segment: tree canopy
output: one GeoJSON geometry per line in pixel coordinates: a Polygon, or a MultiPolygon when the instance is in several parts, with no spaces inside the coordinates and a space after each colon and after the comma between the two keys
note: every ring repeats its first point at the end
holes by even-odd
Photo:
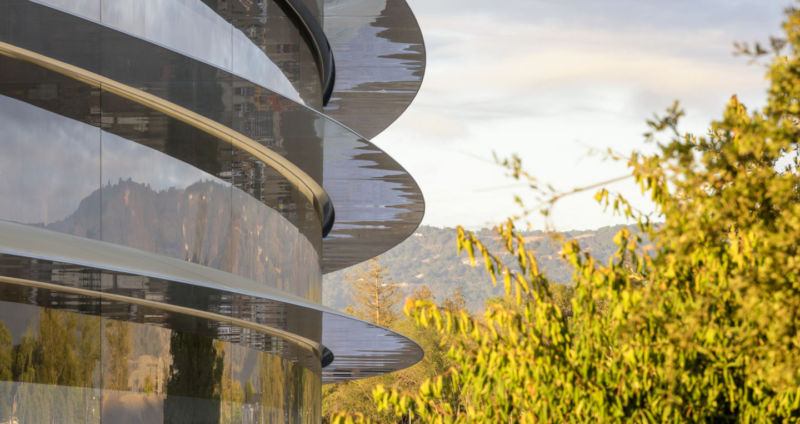
{"type": "MultiPolygon", "coordinates": [[[[767,74],[770,83],[766,107],[750,113],[734,95],[705,137],[679,133],[679,122],[684,113],[677,103],[663,116],[649,121],[648,139],[658,142],[655,154],[607,152],[612,159],[627,161],[631,178],[654,203],[656,215],[642,215],[622,196],[601,188],[595,195],[599,203],[638,222],[639,230],[655,244],[653,249],[642,249],[640,236],[624,227],[616,236],[618,250],[610,262],[600,263],[574,239],[561,244],[559,256],[574,268],[570,306],[541,272],[536,257],[527,248],[512,218],[496,230],[516,266],[508,267],[473,234],[459,228],[458,249],[484,264],[494,283],[503,284],[506,293],[516,298],[513,304],[494,302],[482,318],[444,310],[428,300],[408,300],[403,311],[420,326],[435,328],[451,346],[448,355],[455,365],[422,384],[416,393],[377,385],[372,393],[378,409],[432,423],[475,422],[497,423],[642,421],[697,422],[759,422],[796,421],[800,416],[800,222],[800,164],[797,153],[800,136],[800,12],[789,9],[784,23],[785,39],[773,38],[769,46],[738,44],[739,52],[757,57],[773,54],[767,74]],[[467,394],[465,405],[454,406],[450,395],[457,391],[467,394]]],[[[552,193],[524,171],[518,157],[502,162],[516,179],[527,181],[541,196],[541,202],[516,217],[537,211],[549,216],[556,201],[574,192],[552,193]]],[[[366,421],[365,417],[338,415],[333,422],[366,421]]]]}

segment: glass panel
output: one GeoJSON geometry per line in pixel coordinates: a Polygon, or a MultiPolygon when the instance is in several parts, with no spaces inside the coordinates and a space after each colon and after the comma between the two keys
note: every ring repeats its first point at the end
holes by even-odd
{"type": "Polygon", "coordinates": [[[231,37],[232,29],[224,17],[220,16],[200,0],[143,0],[145,12],[145,38],[213,64],[227,70],[231,70],[231,53],[232,42],[231,37]]]}
{"type": "Polygon", "coordinates": [[[257,161],[246,160],[243,156],[234,156],[235,188],[233,194],[233,215],[232,220],[235,230],[231,233],[232,272],[236,274],[318,302],[321,298],[318,288],[321,284],[321,273],[318,251],[308,239],[321,241],[319,222],[309,201],[304,197],[274,170],[257,161]],[[269,208],[267,204],[277,204],[276,210],[269,208]]]}
{"type": "MultiPolygon", "coordinates": [[[[103,180],[107,181],[103,186],[103,240],[213,267],[219,269],[224,261],[230,223],[231,188],[230,184],[181,161],[177,160],[158,151],[109,133],[103,133],[103,180]]],[[[172,141],[191,143],[196,140],[171,140],[172,141]]]]}
{"type": "Polygon", "coordinates": [[[325,9],[325,30],[336,60],[336,82],[331,101],[325,109],[327,114],[368,139],[372,139],[394,122],[405,110],[414,98],[422,82],[426,59],[424,42],[418,23],[405,0],[387,0],[370,2],[327,2],[325,9]]]}
{"type": "MultiPolygon", "coordinates": [[[[73,65],[91,72],[99,72],[100,57],[97,53],[100,41],[102,27],[80,17],[27,0],[5,0],[10,3],[0,19],[0,25],[4,25],[0,31],[0,40],[73,65]]],[[[94,8],[99,12],[99,0],[50,0],[66,8],[75,9],[74,13],[95,15],[94,8]]]]}
{"type": "Polygon", "coordinates": [[[231,23],[235,29],[234,42],[233,73],[292,98],[291,93],[297,92],[307,106],[320,110],[322,97],[320,74],[315,58],[314,47],[309,44],[310,40],[304,36],[305,30],[298,27],[299,21],[287,16],[282,7],[272,0],[267,0],[254,5],[247,5],[241,2],[231,2],[231,23]],[[275,77],[271,80],[253,76],[253,70],[262,68],[265,57],[282,72],[282,78],[275,77]],[[287,82],[292,86],[286,87],[287,82]]]}
{"type": "Polygon", "coordinates": [[[92,93],[77,85],[49,83],[35,84],[21,83],[10,85],[0,85],[0,118],[3,129],[0,139],[0,167],[2,174],[0,185],[0,219],[42,227],[52,230],[95,239],[100,239],[100,199],[99,190],[100,148],[100,129],[37,107],[42,106],[68,114],[89,115],[92,93]]]}
{"type": "Polygon", "coordinates": [[[86,18],[97,21],[100,21],[100,11],[101,7],[100,0],[37,0],[44,3],[86,18]]]}
{"type": "MultiPolygon", "coordinates": [[[[43,422],[100,423],[100,406],[99,385],[101,352],[100,347],[100,317],[41,307],[30,304],[14,303],[2,301],[0,305],[0,386],[0,418],[3,422],[38,423],[43,422]]],[[[30,302],[30,297],[47,293],[28,293],[28,299],[18,299],[30,302]]]]}
{"type": "MultiPolygon", "coordinates": [[[[145,0],[127,0],[123,1],[113,0],[94,0],[101,4],[101,11],[102,15],[100,20],[106,25],[124,32],[141,37],[146,38],[146,33],[145,29],[146,23],[145,0]]],[[[168,1],[167,3],[172,3],[172,1],[168,1]]]]}
{"type": "MultiPolygon", "coordinates": [[[[119,302],[105,302],[101,310],[96,299],[2,283],[0,287],[0,374],[0,418],[4,422],[37,423],[41,422],[96,423],[102,422],[115,423],[137,423],[168,422],[172,423],[313,422],[320,416],[319,404],[320,376],[297,363],[268,353],[208,337],[221,331],[227,325],[119,302]]],[[[40,275],[62,275],[53,264],[44,264],[16,272],[21,276],[36,272],[40,275]]]]}

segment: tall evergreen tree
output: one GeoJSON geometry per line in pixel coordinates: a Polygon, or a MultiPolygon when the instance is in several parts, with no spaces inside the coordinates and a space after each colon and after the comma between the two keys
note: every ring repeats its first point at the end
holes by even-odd
{"type": "Polygon", "coordinates": [[[110,319],[105,321],[105,335],[106,349],[105,354],[106,358],[104,362],[106,366],[104,388],[109,390],[124,391],[128,391],[128,356],[130,352],[130,323],[110,319]]]}
{"type": "Polygon", "coordinates": [[[358,318],[375,323],[377,325],[387,327],[394,323],[399,317],[399,313],[394,308],[404,296],[398,284],[393,282],[389,276],[386,267],[379,264],[380,256],[372,259],[362,266],[355,269],[352,274],[345,276],[350,288],[351,296],[354,302],[348,310],[350,314],[358,318]]]}

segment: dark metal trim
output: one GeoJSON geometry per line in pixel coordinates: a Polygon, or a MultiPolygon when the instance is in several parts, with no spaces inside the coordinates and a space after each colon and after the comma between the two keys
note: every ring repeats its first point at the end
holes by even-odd
{"type": "Polygon", "coordinates": [[[331,47],[326,35],[321,24],[301,0],[284,0],[290,9],[295,13],[297,17],[304,25],[314,44],[320,63],[322,81],[323,95],[322,102],[323,106],[327,106],[333,92],[335,80],[335,63],[331,47]]]}

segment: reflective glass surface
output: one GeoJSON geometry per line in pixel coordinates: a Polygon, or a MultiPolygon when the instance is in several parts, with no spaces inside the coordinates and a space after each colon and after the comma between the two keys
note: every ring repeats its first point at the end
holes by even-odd
{"type": "MultiPolygon", "coordinates": [[[[300,336],[305,340],[318,341],[334,355],[333,362],[322,370],[323,383],[338,382],[384,374],[411,366],[422,358],[423,351],[416,343],[397,333],[345,315],[339,312],[234,275],[187,262],[129,248],[26,226],[0,221],[0,264],[0,275],[52,284],[77,289],[162,303],[260,324],[285,332],[271,336],[219,318],[215,324],[199,318],[178,319],[154,306],[126,306],[125,302],[105,303],[99,312],[108,318],[133,320],[182,330],[268,352],[313,370],[320,366],[320,358],[310,355],[307,347],[288,334],[300,336]]],[[[68,293],[57,294],[51,290],[45,298],[26,295],[25,299],[52,299],[47,305],[73,305],[79,299],[87,297],[68,293]]],[[[27,289],[14,288],[25,293],[27,289]]]]}
{"type": "MultiPolygon", "coordinates": [[[[274,57],[278,53],[269,42],[265,43],[263,35],[266,27],[270,28],[277,45],[294,45],[293,49],[284,49],[298,53],[305,51],[304,63],[316,66],[297,26],[287,20],[274,2],[268,1],[255,3],[191,0],[39,0],[38,2],[76,15],[151,42],[241,76],[260,85],[268,87],[294,100],[316,105],[319,91],[319,80],[310,72],[305,79],[282,57],[274,57]],[[231,15],[239,15],[240,24],[232,26],[231,15]]],[[[299,64],[299,57],[293,61],[299,64]]]]}
{"type": "Polygon", "coordinates": [[[47,102],[52,107],[74,112],[76,108],[89,112],[92,94],[84,85],[28,84],[0,84],[0,93],[14,92],[30,100],[28,104],[0,94],[0,120],[3,129],[0,133],[0,199],[0,218],[100,240],[100,219],[102,206],[100,198],[96,193],[99,187],[100,173],[101,132],[99,128],[66,118],[52,119],[56,115],[33,105],[47,102]],[[73,219],[76,214],[82,217],[81,223],[73,219]]]}
{"type": "Polygon", "coordinates": [[[396,161],[366,140],[354,137],[337,125],[330,125],[326,127],[324,170],[324,187],[336,206],[336,221],[332,230],[323,242],[323,272],[330,272],[351,266],[387,251],[401,242],[415,231],[424,214],[424,201],[417,183],[396,161]]]}
{"type": "MultiPolygon", "coordinates": [[[[325,260],[324,273],[362,262],[397,244],[411,234],[421,220],[424,203],[418,186],[397,163],[369,142],[327,118],[274,92],[196,60],[156,46],[151,43],[41,5],[22,0],[1,0],[15,3],[13,19],[6,15],[0,17],[0,38],[80,66],[84,65],[102,74],[194,111],[244,134],[288,159],[326,188],[337,210],[337,225],[329,238],[322,242],[325,260]],[[94,34],[98,26],[98,43],[72,43],[63,28],[72,28],[79,33],[94,34]],[[50,32],[41,29],[43,25],[54,25],[61,38],[49,41],[50,32]],[[94,58],[96,63],[82,58],[94,58]]],[[[289,220],[320,250],[313,223],[306,225],[312,204],[296,197],[286,185],[255,166],[250,158],[231,149],[230,156],[219,158],[219,168],[194,165],[276,209],[289,220]]],[[[169,154],[162,147],[166,138],[192,138],[188,131],[141,107],[113,101],[104,93],[104,130],[169,154]]],[[[194,142],[191,151],[183,151],[206,162],[222,155],[214,143],[194,142]]],[[[262,36],[271,40],[271,26],[267,25],[262,36]]],[[[235,26],[239,14],[230,12],[235,26]]],[[[88,114],[98,120],[100,116],[88,114]]]]}
{"type": "Polygon", "coordinates": [[[8,129],[1,137],[3,171],[0,189],[6,200],[0,208],[0,219],[41,226],[51,230],[107,241],[224,270],[314,300],[320,299],[320,223],[307,199],[273,169],[240,150],[234,152],[231,144],[122,98],[87,85],[62,80],[51,72],[39,72],[39,68],[0,57],[10,84],[0,85],[0,118],[8,129]]]}
{"type": "MultiPolygon", "coordinates": [[[[18,296],[13,302],[0,301],[0,359],[0,415],[2,422],[29,423],[167,423],[269,423],[274,422],[317,423],[321,414],[319,401],[320,377],[302,366],[265,352],[187,332],[130,320],[105,318],[62,307],[41,307],[18,296]]],[[[11,296],[7,287],[0,292],[4,297],[11,296]]]]}
{"type": "Polygon", "coordinates": [[[370,0],[362,1],[340,0],[325,0],[324,27],[336,60],[336,80],[332,99],[325,108],[325,113],[367,138],[371,139],[384,130],[402,114],[414,98],[420,87],[425,69],[425,49],[420,27],[405,0],[370,0]]]}

